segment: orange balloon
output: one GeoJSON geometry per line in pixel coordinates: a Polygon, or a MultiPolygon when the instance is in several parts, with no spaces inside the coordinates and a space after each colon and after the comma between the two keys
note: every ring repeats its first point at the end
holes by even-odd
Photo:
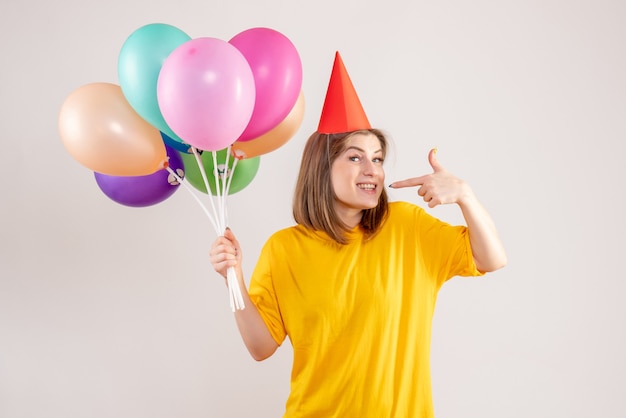
{"type": "Polygon", "coordinates": [[[304,116],[305,104],[303,92],[301,91],[297,100],[289,114],[278,125],[268,132],[254,139],[243,142],[236,141],[232,146],[232,153],[239,158],[249,158],[258,156],[265,154],[278,148],[284,144],[295,135],[303,120],[304,116]]]}
{"type": "Polygon", "coordinates": [[[151,174],[167,166],[167,156],[165,146],[159,131],[137,114],[124,97],[120,86],[108,83],[92,83],[80,87],[69,95],[62,105],[59,117],[59,133],[64,146],[74,159],[91,170],[102,174],[120,176],[137,176],[151,174]]]}

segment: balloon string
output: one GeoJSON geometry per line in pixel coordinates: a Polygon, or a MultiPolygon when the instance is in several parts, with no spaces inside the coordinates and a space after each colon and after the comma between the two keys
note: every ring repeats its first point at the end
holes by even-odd
{"type": "MultiPolygon", "coordinates": [[[[217,205],[219,212],[214,208],[215,215],[218,219],[219,225],[222,232],[218,232],[218,235],[223,235],[227,225],[226,204],[226,197],[228,193],[227,180],[228,168],[229,164],[230,146],[226,153],[223,172],[220,174],[216,151],[212,151],[212,156],[213,160],[215,188],[216,192],[217,205]],[[222,186],[220,189],[220,178],[222,182],[222,186]]],[[[245,306],[235,270],[232,266],[227,269],[227,280],[229,292],[229,299],[231,308],[234,313],[237,310],[243,310],[245,306]]],[[[232,172],[231,175],[229,179],[232,179],[232,172]]]]}
{"type": "Polygon", "coordinates": [[[224,221],[224,225],[227,226],[228,224],[227,220],[226,201],[228,193],[227,192],[227,185],[228,179],[232,178],[232,172],[229,168],[231,147],[229,145],[226,151],[224,166],[224,170],[221,176],[222,184],[222,198],[221,205],[220,209],[223,216],[224,221]]]}
{"type": "Polygon", "coordinates": [[[226,226],[224,220],[223,212],[222,208],[223,208],[222,200],[221,189],[219,185],[219,181],[221,176],[219,172],[218,164],[217,159],[217,151],[212,151],[213,162],[214,176],[216,195],[218,203],[218,207],[220,208],[219,214],[215,214],[220,216],[218,221],[223,232],[226,226]]]}
{"type": "Polygon", "coordinates": [[[237,309],[242,310],[246,307],[245,306],[243,299],[237,279],[234,267],[229,267],[227,270],[227,279],[229,291],[229,295],[231,308],[233,312],[237,309]]]}
{"type": "MultiPolygon", "coordinates": [[[[200,206],[209,219],[217,235],[222,236],[226,228],[225,219],[225,203],[221,202],[218,174],[216,152],[213,151],[213,158],[215,171],[214,175],[218,201],[218,206],[221,210],[219,216],[215,205],[213,201],[208,179],[198,152],[195,147],[191,147],[201,172],[213,211],[214,215],[211,214],[190,187],[187,180],[180,177],[176,173],[171,167],[167,167],[168,172],[174,176],[180,184],[183,184],[188,191],[200,206]],[[218,222],[216,224],[216,217],[218,222]]],[[[235,270],[232,266],[227,269],[227,281],[228,285],[230,306],[233,312],[237,310],[243,310],[245,306],[238,281],[235,270]]],[[[230,185],[230,180],[228,186],[224,190],[224,197],[228,192],[230,185]]],[[[226,184],[226,179],[224,179],[222,184],[226,184]]],[[[228,159],[225,166],[228,167],[228,159]]],[[[237,159],[234,163],[236,166],[237,159]]]]}
{"type": "Polygon", "coordinates": [[[214,218],[191,188],[188,184],[186,179],[181,178],[170,166],[166,167],[167,171],[175,177],[179,183],[183,185],[200,206],[205,213],[209,219],[214,229],[219,236],[220,232],[214,218]]]}
{"type": "Polygon", "coordinates": [[[223,211],[225,219],[225,224],[228,225],[228,214],[226,201],[230,193],[231,184],[234,176],[236,167],[239,160],[232,152],[232,146],[229,146],[227,150],[226,167],[229,167],[230,164],[229,157],[233,157],[233,162],[231,167],[226,171],[227,175],[227,178],[224,178],[222,183],[223,189],[222,195],[223,197],[223,211]]]}
{"type": "MultiPolygon", "coordinates": [[[[228,225],[227,207],[226,202],[235,167],[238,159],[233,160],[233,166],[229,171],[231,147],[229,146],[226,152],[224,164],[224,169],[220,177],[222,181],[222,187],[220,209],[224,227],[228,225]]],[[[234,268],[231,267],[227,269],[227,278],[231,308],[233,312],[238,309],[242,311],[245,307],[241,291],[234,268]]],[[[216,155],[214,153],[214,166],[217,167],[216,155]]],[[[216,181],[216,189],[220,183],[216,181]]]]}
{"type": "Polygon", "coordinates": [[[228,180],[227,191],[228,192],[230,191],[231,183],[234,175],[235,169],[238,163],[239,160],[240,159],[235,157],[233,161],[233,165],[231,168],[231,174],[228,180]]]}
{"type": "Polygon", "coordinates": [[[223,224],[220,223],[220,219],[217,214],[217,210],[214,203],[213,199],[211,199],[211,190],[205,169],[197,149],[194,147],[190,147],[194,155],[199,169],[204,182],[211,205],[215,219],[217,219],[218,225],[218,231],[218,235],[222,235],[224,229],[223,224]]]}

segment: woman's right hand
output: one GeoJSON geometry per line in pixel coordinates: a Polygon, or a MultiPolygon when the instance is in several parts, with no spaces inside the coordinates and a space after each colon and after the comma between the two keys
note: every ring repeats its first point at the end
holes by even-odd
{"type": "Polygon", "coordinates": [[[213,266],[214,270],[225,278],[227,277],[227,270],[229,267],[233,267],[237,270],[241,270],[242,252],[240,246],[232,231],[228,228],[226,228],[224,235],[217,238],[212,245],[210,252],[210,260],[213,266]]]}

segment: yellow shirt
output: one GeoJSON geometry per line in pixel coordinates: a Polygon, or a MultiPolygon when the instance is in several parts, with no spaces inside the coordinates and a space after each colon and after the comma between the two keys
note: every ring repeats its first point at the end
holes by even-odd
{"type": "Polygon", "coordinates": [[[290,393],[284,417],[390,418],[433,417],[430,370],[431,325],[438,291],[446,280],[456,275],[467,276],[481,275],[473,261],[467,228],[463,226],[452,226],[434,218],[418,206],[404,202],[390,203],[389,216],[378,234],[366,242],[358,227],[352,233],[348,245],[339,245],[322,232],[310,230],[299,225],[276,232],[265,244],[250,282],[250,295],[278,345],[288,336],[292,344],[294,353],[290,393]]]}

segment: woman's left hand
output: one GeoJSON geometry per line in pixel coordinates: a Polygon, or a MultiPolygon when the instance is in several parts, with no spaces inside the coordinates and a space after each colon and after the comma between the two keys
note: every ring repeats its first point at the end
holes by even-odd
{"type": "Polygon", "coordinates": [[[469,186],[462,180],[453,175],[440,164],[436,157],[437,149],[431,149],[428,155],[428,159],[433,171],[433,173],[403,180],[392,183],[390,187],[395,188],[414,187],[419,186],[417,194],[432,208],[438,205],[455,203],[460,204],[462,201],[470,196],[472,192],[469,186]]]}

